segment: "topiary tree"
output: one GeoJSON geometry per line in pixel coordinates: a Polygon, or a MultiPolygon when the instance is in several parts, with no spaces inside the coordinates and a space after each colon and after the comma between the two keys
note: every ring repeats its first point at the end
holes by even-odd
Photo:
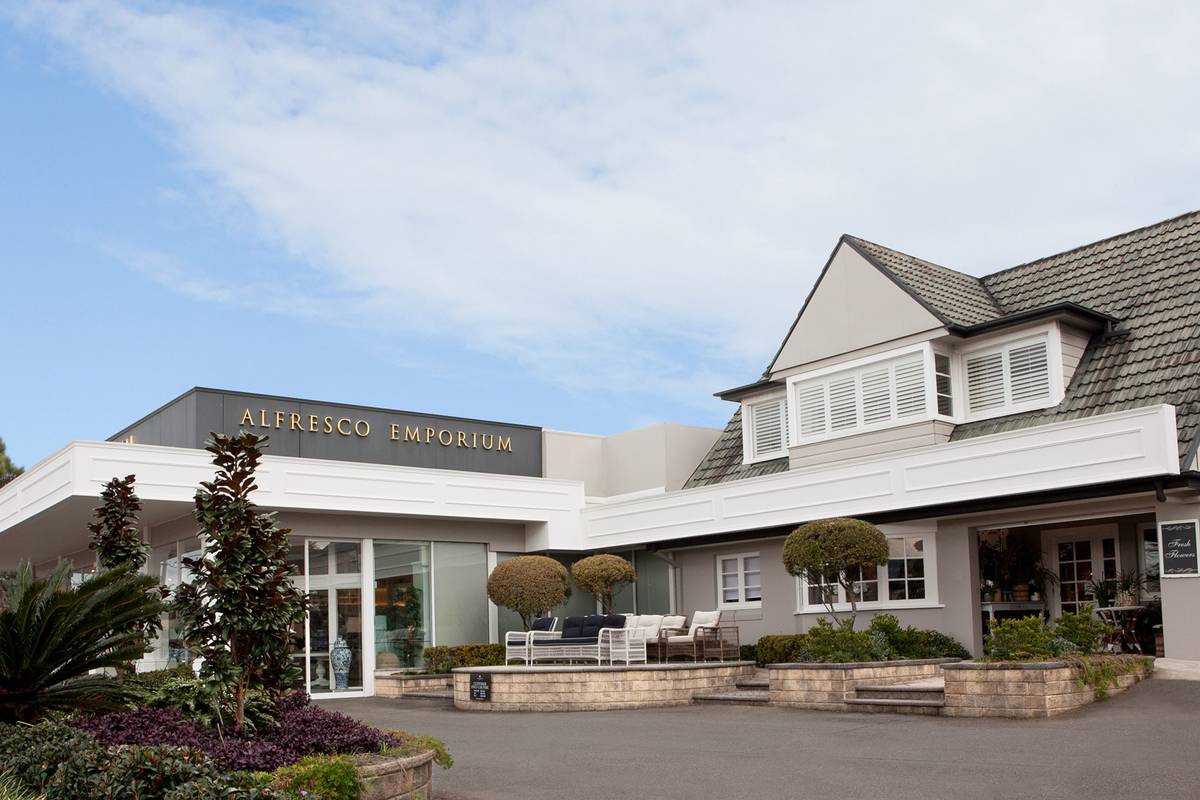
{"type": "Polygon", "coordinates": [[[290,546],[287,537],[289,529],[278,527],[274,514],[261,512],[248,498],[257,487],[254,477],[266,438],[247,431],[232,437],[214,433],[208,447],[218,471],[213,481],[203,482],[195,497],[195,515],[206,543],[202,557],[184,559],[183,564],[193,572],[193,580],[177,589],[176,607],[181,619],[185,641],[205,657],[201,675],[233,695],[235,726],[244,724],[246,693],[254,687],[276,697],[298,682],[302,671],[289,656],[289,635],[292,628],[304,620],[308,598],[291,582],[291,569],[287,560],[290,546]]]}
{"type": "Polygon", "coordinates": [[[603,615],[612,613],[613,595],[619,587],[637,581],[637,576],[633,565],[627,560],[618,556],[609,554],[598,554],[581,559],[572,565],[571,572],[577,585],[584,590],[594,594],[600,601],[603,615]]]}
{"type": "Polygon", "coordinates": [[[520,616],[525,630],[529,629],[531,621],[565,602],[570,593],[569,576],[565,567],[554,559],[544,556],[531,555],[514,557],[499,563],[488,578],[487,591],[489,598],[498,605],[512,610],[520,616]]]}
{"type": "Polygon", "coordinates": [[[141,503],[134,491],[135,475],[129,475],[122,479],[115,477],[105,484],[100,496],[103,504],[95,509],[96,522],[87,524],[93,538],[89,547],[97,552],[101,568],[107,570],[126,564],[134,571],[140,570],[147,560],[146,551],[137,522],[141,503]]]}
{"type": "MultiPolygon", "coordinates": [[[[798,528],[787,537],[783,547],[783,563],[790,574],[803,578],[811,585],[836,585],[842,588],[850,602],[849,628],[853,629],[857,611],[857,594],[855,585],[865,568],[886,564],[888,560],[888,544],[885,536],[878,528],[864,521],[850,518],[832,518],[808,523],[798,528]]],[[[823,592],[823,600],[833,619],[838,619],[835,609],[836,595],[831,586],[823,592]]]]}

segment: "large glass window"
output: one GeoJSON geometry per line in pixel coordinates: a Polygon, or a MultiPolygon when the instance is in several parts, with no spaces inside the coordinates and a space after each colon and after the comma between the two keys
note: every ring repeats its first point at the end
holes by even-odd
{"type": "Polygon", "coordinates": [[[898,536],[888,538],[889,551],[888,572],[888,599],[893,601],[922,599],[926,598],[924,536],[898,536]]]}
{"type": "Polygon", "coordinates": [[[310,608],[308,624],[308,676],[310,693],[360,691],[363,685],[361,551],[361,543],[324,540],[308,540],[306,548],[310,608]]]}
{"type": "Polygon", "coordinates": [[[414,542],[374,540],[374,605],[376,661],[376,669],[413,668],[423,665],[423,649],[432,643],[432,608],[430,546],[429,542],[414,542]]]}
{"type": "Polygon", "coordinates": [[[433,542],[433,563],[435,592],[434,617],[437,645],[484,643],[489,641],[489,621],[486,591],[487,569],[486,545],[473,543],[433,542]]]}
{"type": "MultiPolygon", "coordinates": [[[[934,601],[934,591],[929,585],[933,557],[929,551],[930,538],[923,535],[888,535],[889,558],[886,568],[871,566],[847,571],[846,578],[857,603],[870,608],[905,607],[934,601]]],[[[851,597],[840,584],[836,574],[827,574],[819,582],[797,579],[801,610],[812,611],[824,608],[832,603],[838,609],[848,608],[851,597]]]]}

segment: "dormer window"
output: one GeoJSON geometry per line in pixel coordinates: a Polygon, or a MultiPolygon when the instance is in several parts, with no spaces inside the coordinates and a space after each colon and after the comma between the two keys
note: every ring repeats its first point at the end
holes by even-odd
{"type": "Polygon", "coordinates": [[[1004,415],[1047,407],[1056,403],[1061,396],[1061,360],[1057,363],[1050,357],[1051,349],[1048,333],[1027,337],[979,350],[966,352],[962,355],[963,371],[966,382],[966,419],[972,420],[1004,415]]]}
{"type": "Polygon", "coordinates": [[[744,462],[749,463],[783,457],[787,455],[787,408],[786,397],[781,394],[770,398],[746,401],[743,405],[743,451],[745,455],[744,462]]]}
{"type": "Polygon", "coordinates": [[[796,410],[796,432],[801,443],[923,419],[927,416],[926,349],[922,348],[899,357],[875,361],[853,369],[844,369],[819,377],[794,380],[792,387],[796,410]]]}

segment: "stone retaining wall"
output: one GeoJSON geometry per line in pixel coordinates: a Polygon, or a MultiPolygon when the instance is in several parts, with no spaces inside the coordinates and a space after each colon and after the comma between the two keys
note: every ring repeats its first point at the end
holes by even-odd
{"type": "Polygon", "coordinates": [[[754,675],[754,662],[699,663],[651,664],[630,666],[529,666],[462,668],[453,670],[454,705],[460,709],[474,711],[582,711],[628,709],[684,705],[691,704],[694,692],[733,689],[735,682],[754,675]],[[485,673],[491,676],[491,701],[471,700],[469,686],[472,673],[485,673]]]}
{"type": "Polygon", "coordinates": [[[836,711],[862,710],[846,704],[846,700],[854,697],[858,685],[886,685],[939,677],[945,665],[957,663],[960,659],[929,659],[900,661],[848,663],[793,663],[768,665],[769,695],[771,705],[819,710],[836,711]]]}
{"type": "Polygon", "coordinates": [[[377,673],[375,677],[375,690],[376,696],[388,698],[399,698],[412,691],[426,691],[452,688],[453,683],[450,674],[439,674],[435,675],[398,673],[383,675],[377,673]]]}
{"type": "MultiPolygon", "coordinates": [[[[1065,661],[1046,662],[979,663],[963,662],[945,667],[945,706],[942,713],[947,716],[971,717],[1044,718],[1064,713],[1094,702],[1096,698],[1094,687],[1080,684],[1082,669],[1065,661]]],[[[1148,676],[1152,667],[1137,659],[1135,671],[1118,676],[1118,686],[1107,690],[1109,694],[1119,693],[1148,676]]]]}
{"type": "Polygon", "coordinates": [[[430,800],[432,796],[432,774],[433,750],[411,756],[383,756],[377,755],[358,757],[357,771],[364,784],[362,800],[430,800]]]}

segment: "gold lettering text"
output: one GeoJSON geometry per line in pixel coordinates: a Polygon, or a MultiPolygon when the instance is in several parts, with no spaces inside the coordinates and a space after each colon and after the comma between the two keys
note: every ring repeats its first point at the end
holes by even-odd
{"type": "Polygon", "coordinates": [[[461,430],[457,432],[457,447],[467,447],[466,437],[466,433],[461,430]]]}
{"type": "Polygon", "coordinates": [[[323,422],[323,429],[324,433],[331,433],[333,430],[333,418],[330,416],[325,416],[323,422]]]}
{"type": "Polygon", "coordinates": [[[390,440],[395,441],[399,440],[399,425],[393,422],[390,426],[389,436],[390,440]]]}
{"type": "Polygon", "coordinates": [[[275,423],[274,427],[277,429],[282,428],[284,420],[286,416],[286,412],[282,411],[275,411],[275,423]]]}
{"type": "Polygon", "coordinates": [[[419,427],[410,427],[406,425],[404,433],[404,442],[412,441],[416,443],[421,443],[420,431],[419,427]]]}
{"type": "Polygon", "coordinates": [[[289,414],[289,430],[303,430],[303,426],[301,414],[295,412],[289,414]]]}
{"type": "Polygon", "coordinates": [[[431,427],[427,427],[425,430],[425,442],[426,444],[430,443],[435,432],[435,429],[431,427]]]}
{"type": "Polygon", "coordinates": [[[453,442],[454,439],[452,431],[443,429],[438,432],[438,442],[443,446],[450,446],[453,442]]]}
{"type": "Polygon", "coordinates": [[[351,432],[350,429],[350,419],[346,418],[339,418],[336,425],[338,433],[345,436],[349,436],[351,432]],[[347,429],[343,430],[343,423],[345,423],[347,429]]]}
{"type": "Polygon", "coordinates": [[[491,450],[493,447],[495,438],[493,434],[484,433],[482,436],[482,447],[486,450],[491,450]]]}
{"type": "Polygon", "coordinates": [[[251,427],[254,427],[253,417],[249,409],[247,408],[244,413],[239,424],[243,426],[248,425],[251,427]]]}
{"type": "Polygon", "coordinates": [[[505,436],[497,436],[497,450],[503,451],[512,452],[511,437],[505,436]]]}
{"type": "Polygon", "coordinates": [[[308,429],[311,432],[318,432],[318,423],[319,421],[317,415],[311,415],[310,413],[308,420],[309,424],[308,429]]]}
{"type": "Polygon", "coordinates": [[[369,434],[370,430],[369,422],[364,419],[359,419],[354,424],[354,430],[357,436],[366,438],[369,434]]]}
{"type": "Polygon", "coordinates": [[[474,449],[477,448],[478,436],[478,432],[472,432],[472,439],[470,447],[474,449]]]}
{"type": "Polygon", "coordinates": [[[260,409],[260,427],[265,428],[270,426],[267,420],[267,413],[266,409],[260,409]]]}

